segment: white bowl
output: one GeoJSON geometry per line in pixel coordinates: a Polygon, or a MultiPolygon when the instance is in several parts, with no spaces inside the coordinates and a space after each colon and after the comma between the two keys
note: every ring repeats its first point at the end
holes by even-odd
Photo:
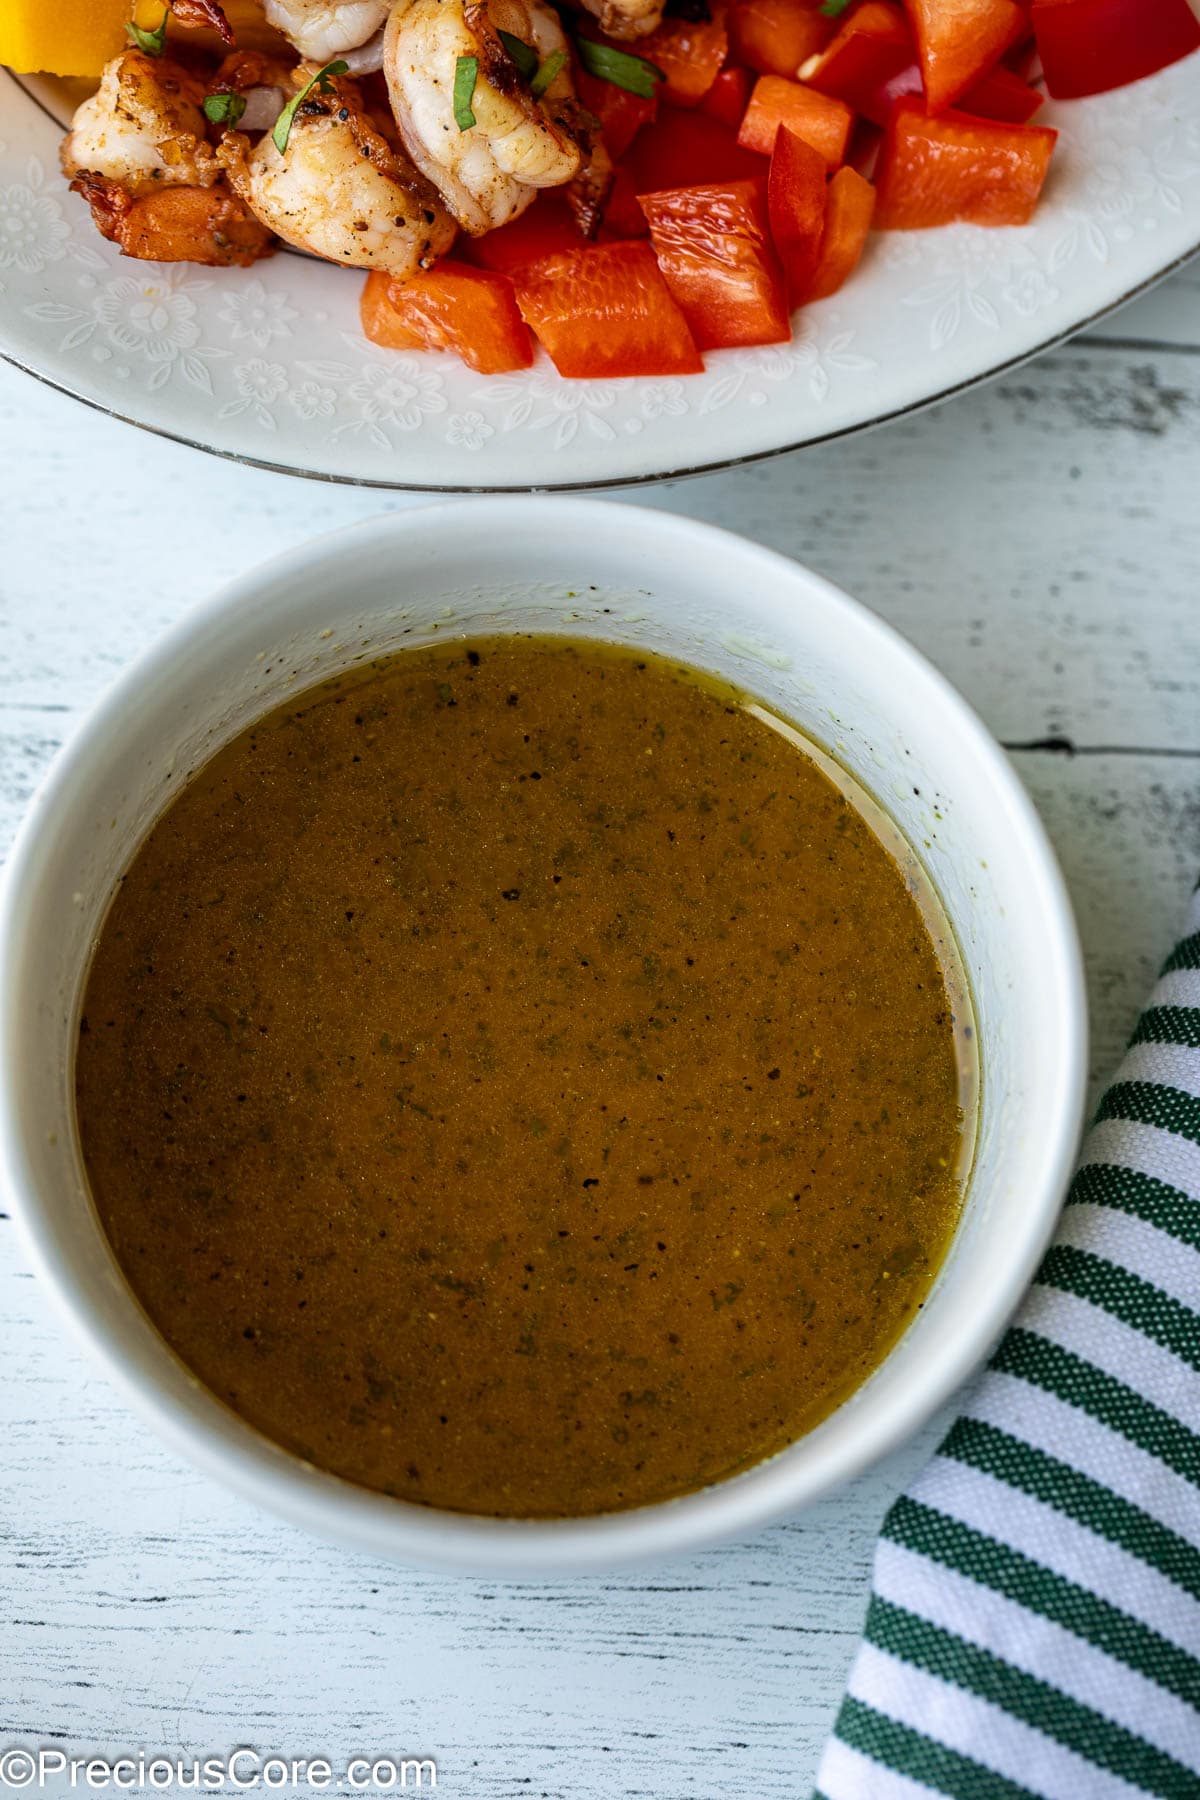
{"type": "Polygon", "coordinates": [[[827,1492],[911,1434],[977,1365],[1017,1304],[1051,1233],[1077,1144],[1084,1091],[1086,1020],[1079,947],[1061,876],[1037,815],[1004,755],[949,684],[883,622],[800,566],[736,537],[680,517],[595,502],[541,499],[474,500],[392,515],[308,544],[256,570],[187,615],[120,678],[56,761],[24,824],[8,866],[0,912],[0,1134],[7,1188],[43,1281],[112,1377],[171,1445],[254,1499],[328,1538],[411,1562],[500,1576],[580,1571],[655,1558],[754,1530],[827,1492]],[[954,926],[973,988],[983,1075],[978,1150],[961,1225],[924,1308],[878,1371],[826,1421],[772,1460],[702,1492],[634,1511],[560,1522],[491,1520],[425,1508],[360,1489],[306,1465],[241,1422],[186,1371],[138,1308],[118,1271],[91,1204],[74,1119],[73,1062],[87,960],[118,878],[144,834],[192,770],[257,715],[361,656],[432,638],[520,629],[580,634],[660,650],[731,678],[760,696],[837,756],[882,802],[923,860],[954,926]]]}

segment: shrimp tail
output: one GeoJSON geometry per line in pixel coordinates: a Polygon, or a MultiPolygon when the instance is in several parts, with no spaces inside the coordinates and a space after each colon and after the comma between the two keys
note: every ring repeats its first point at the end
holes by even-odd
{"type": "Polygon", "coordinates": [[[88,202],[96,228],[130,258],[162,262],[190,262],[212,267],[247,266],[275,251],[275,239],[235,194],[222,187],[174,186],[133,198],[120,182],[83,170],[69,184],[88,202]]]}
{"type": "Polygon", "coordinates": [[[232,49],[236,44],[236,36],[223,9],[218,0],[168,0],[170,12],[177,24],[187,29],[206,28],[214,31],[226,47],[232,49]]]}
{"type": "Polygon", "coordinates": [[[610,155],[602,140],[597,137],[584,147],[584,159],[578,173],[565,188],[565,198],[581,236],[589,240],[595,238],[603,222],[615,179],[615,169],[610,155]]]}
{"type": "MultiPolygon", "coordinates": [[[[109,241],[120,243],[122,230],[133,203],[133,198],[121,183],[99,174],[88,171],[80,171],[69,182],[70,191],[77,193],[88,203],[96,229],[109,241]]],[[[71,174],[70,168],[64,168],[64,174],[71,174]]]]}

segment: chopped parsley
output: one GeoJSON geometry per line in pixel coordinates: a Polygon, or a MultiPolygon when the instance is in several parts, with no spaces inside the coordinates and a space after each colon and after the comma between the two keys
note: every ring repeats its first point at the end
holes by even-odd
{"type": "Polygon", "coordinates": [[[166,31],[169,13],[164,10],[161,22],[155,30],[150,31],[140,27],[131,20],[126,23],[125,30],[131,42],[144,53],[153,57],[162,57],[165,49],[166,31]]]}
{"type": "Polygon", "coordinates": [[[203,102],[203,110],[206,117],[210,122],[233,128],[239,123],[246,109],[246,97],[233,92],[222,91],[206,95],[203,102]]]}
{"type": "Polygon", "coordinates": [[[504,30],[498,30],[497,34],[505,50],[523,78],[530,82],[538,71],[538,57],[536,51],[519,38],[504,30]]]}
{"type": "Polygon", "coordinates": [[[453,91],[453,109],[455,121],[460,131],[466,131],[476,126],[476,118],[471,105],[479,70],[479,59],[475,56],[459,56],[456,61],[453,91]]]}
{"type": "Polygon", "coordinates": [[[312,91],[329,92],[332,88],[332,78],[348,72],[349,64],[344,60],[336,60],[324,66],[312,78],[288,103],[281,112],[272,130],[272,139],[278,151],[283,154],[286,150],[296,112],[301,104],[312,91]]]}
{"type": "Polygon", "coordinates": [[[665,79],[664,72],[647,59],[580,37],[576,45],[582,67],[591,75],[644,99],[652,99],[656,96],[657,83],[665,79]]]}
{"type": "Polygon", "coordinates": [[[533,96],[539,99],[543,96],[568,61],[566,50],[559,49],[552,53],[541,65],[530,82],[530,89],[533,96]]]}

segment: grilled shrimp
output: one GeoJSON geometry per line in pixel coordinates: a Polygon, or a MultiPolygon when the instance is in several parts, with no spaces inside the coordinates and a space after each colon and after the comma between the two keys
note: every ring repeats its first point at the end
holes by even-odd
{"type": "Polygon", "coordinates": [[[202,108],[204,89],[196,79],[173,63],[130,48],[105,66],[97,92],[79,106],[61,149],[62,170],[70,178],[85,172],[116,181],[133,197],[167,184],[212,187],[221,177],[221,167],[206,135],[206,123],[202,108]]]}
{"type": "MultiPolygon", "coordinates": [[[[432,187],[415,170],[401,151],[393,148],[369,120],[357,89],[351,81],[326,79],[325,87],[314,87],[299,104],[282,153],[268,132],[253,146],[242,132],[226,133],[217,152],[235,191],[261,222],[291,244],[338,264],[382,271],[403,279],[430,265],[449,248],[456,230],[432,187]]],[[[309,80],[314,71],[301,65],[293,77],[298,86],[309,80]]]]}
{"type": "Polygon", "coordinates": [[[105,67],[97,92],[79,106],[61,151],[62,166],[74,189],[88,201],[96,227],[125,254],[142,260],[195,262],[211,266],[251,263],[272,251],[275,240],[228,187],[216,154],[206,137],[202,87],[190,74],[168,61],[130,49],[105,67]]]}
{"type": "Polygon", "coordinates": [[[323,64],[365,44],[379,32],[387,16],[390,0],[260,0],[267,20],[286,37],[305,58],[323,64]]]}
{"type": "Polygon", "coordinates": [[[407,153],[438,190],[449,210],[468,233],[481,235],[523,212],[540,188],[565,186],[578,176],[589,152],[586,119],[574,98],[569,66],[565,61],[542,97],[536,99],[498,36],[501,30],[524,42],[542,62],[568,45],[557,16],[542,0],[396,0],[385,30],[384,68],[393,109],[407,153]],[[453,95],[459,58],[476,58],[477,71],[471,105],[477,123],[463,131],[456,122],[453,95]]]}

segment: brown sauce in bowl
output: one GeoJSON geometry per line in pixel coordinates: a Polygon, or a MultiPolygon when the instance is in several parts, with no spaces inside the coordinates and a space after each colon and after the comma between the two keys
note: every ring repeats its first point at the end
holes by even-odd
{"type": "Polygon", "coordinates": [[[86,988],[77,1062],[78,1125],[95,1204],[121,1270],[160,1334],[209,1389],[274,1441],[352,1482],[433,1506],[518,1517],[582,1515],[665,1499],[746,1468],[802,1435],[864,1381],[920,1307],[954,1230],[972,1145],[969,1014],[949,935],[913,858],[851,779],[740,692],[655,657],[583,641],[513,636],[403,651],[310,691],[239,735],[193,778],[148,834],[103,924],[86,988]]]}

